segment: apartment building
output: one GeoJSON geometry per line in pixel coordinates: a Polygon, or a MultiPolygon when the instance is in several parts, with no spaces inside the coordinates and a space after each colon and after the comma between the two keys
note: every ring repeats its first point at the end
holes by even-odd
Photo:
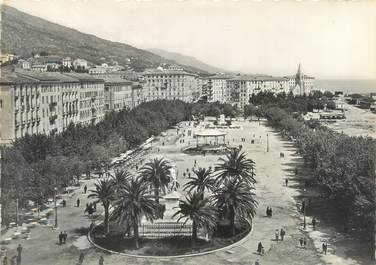
{"type": "Polygon", "coordinates": [[[133,81],[132,84],[132,108],[133,108],[146,101],[146,99],[144,93],[144,89],[143,87],[145,82],[143,81],[133,81]]]}
{"type": "Polygon", "coordinates": [[[249,103],[249,99],[253,94],[257,94],[261,92],[265,92],[267,91],[278,94],[283,92],[288,93],[290,88],[289,87],[289,79],[285,77],[259,76],[241,75],[243,76],[238,76],[232,79],[228,79],[227,82],[228,90],[230,94],[230,102],[242,109],[249,103]]]}
{"type": "Polygon", "coordinates": [[[145,83],[144,84],[144,95],[147,101],[158,100],[156,99],[181,100],[187,102],[192,102],[195,97],[195,93],[197,93],[197,75],[182,71],[167,70],[161,69],[157,69],[155,70],[148,71],[143,74],[145,83]]]}
{"type": "Polygon", "coordinates": [[[100,79],[88,78],[87,75],[77,74],[43,73],[23,71],[9,73],[6,77],[0,80],[0,143],[10,143],[15,139],[23,136],[27,134],[31,135],[40,133],[47,134],[62,132],[70,123],[79,124],[77,123],[86,124],[95,123],[103,119],[104,115],[103,107],[104,81],[100,79]]]}
{"type": "Polygon", "coordinates": [[[79,103],[79,117],[80,123],[84,125],[95,124],[103,120],[105,114],[104,109],[104,80],[96,78],[88,74],[72,73],[63,74],[69,76],[78,80],[80,84],[79,95],[78,99],[79,103]]]}
{"type": "Polygon", "coordinates": [[[105,78],[104,90],[105,106],[105,111],[118,111],[122,109],[129,109],[133,108],[133,101],[132,97],[133,95],[133,91],[132,82],[121,78],[112,76],[105,78]]]}
{"type": "Polygon", "coordinates": [[[207,79],[206,90],[206,95],[209,103],[210,102],[217,102],[224,103],[229,101],[230,99],[230,94],[228,89],[227,80],[233,78],[232,76],[223,74],[217,74],[217,75],[205,78],[207,79]]]}

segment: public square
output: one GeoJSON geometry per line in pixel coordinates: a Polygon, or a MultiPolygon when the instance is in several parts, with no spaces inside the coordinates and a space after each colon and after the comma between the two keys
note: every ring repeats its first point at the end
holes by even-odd
{"type": "MultiPolygon", "coordinates": [[[[19,242],[23,247],[23,259],[30,264],[38,264],[42,265],[53,264],[61,265],[77,263],[80,253],[84,253],[85,257],[83,264],[97,264],[100,256],[104,257],[105,264],[252,264],[257,258],[264,264],[302,264],[301,260],[304,259],[304,264],[327,264],[323,262],[339,261],[343,264],[356,264],[354,260],[342,258],[339,250],[334,254],[334,246],[330,246],[326,256],[320,253],[320,241],[316,246],[308,236],[307,232],[302,230],[303,215],[298,212],[299,201],[294,200],[300,196],[299,184],[295,180],[294,167],[299,168],[298,177],[305,172],[292,144],[282,139],[278,133],[265,126],[263,122],[234,121],[233,125],[240,125],[240,129],[230,129],[224,130],[227,134],[226,138],[232,146],[243,145],[242,150],[247,153],[247,158],[254,159],[256,166],[256,193],[259,204],[256,216],[253,221],[253,230],[246,238],[243,243],[230,249],[196,257],[171,259],[132,258],[115,254],[108,254],[91,246],[86,237],[87,229],[90,225],[91,221],[84,212],[84,206],[88,201],[87,194],[83,194],[83,188],[86,184],[89,190],[93,188],[93,183],[98,179],[85,180],[81,182],[81,188],[74,191],[73,195],[66,198],[67,206],[58,208],[58,230],[54,230],[50,227],[39,225],[31,230],[30,239],[26,240],[14,240],[6,247],[11,250],[16,248],[19,242]],[[274,231],[283,227],[286,231],[285,241],[274,241],[274,231]],[[58,235],[59,231],[67,231],[68,235],[67,244],[58,245],[58,235]],[[265,248],[265,256],[259,256],[256,251],[259,241],[265,248]],[[267,218],[265,212],[267,206],[273,207],[273,214],[272,218],[267,218]],[[299,238],[307,238],[307,248],[299,247],[299,238]],[[75,207],[77,198],[80,198],[82,207],[75,207]],[[269,152],[267,152],[267,133],[269,138],[269,152]],[[289,186],[285,186],[285,178],[289,178],[289,186]],[[241,142],[241,138],[246,138],[245,142],[241,142]],[[284,153],[284,157],[280,157],[280,153],[284,153]]],[[[158,136],[157,140],[153,142],[151,150],[142,157],[145,161],[156,156],[162,156],[176,165],[178,172],[178,180],[181,186],[185,183],[187,177],[184,178],[182,172],[193,167],[195,159],[200,167],[212,167],[217,163],[219,156],[214,154],[198,155],[183,154],[181,150],[189,144],[194,144],[193,138],[186,136],[182,144],[176,133],[176,129],[170,129],[162,136],[158,136]]],[[[309,217],[307,217],[307,231],[312,230],[309,217]]],[[[181,130],[188,130],[193,128],[182,127],[181,130]]],[[[102,212],[99,206],[97,212],[102,212]]],[[[52,221],[55,215],[51,215],[52,221]]]]}

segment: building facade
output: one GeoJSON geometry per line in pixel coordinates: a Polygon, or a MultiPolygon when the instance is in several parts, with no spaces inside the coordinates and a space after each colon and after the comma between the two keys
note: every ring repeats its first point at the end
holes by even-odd
{"type": "Polygon", "coordinates": [[[95,124],[103,120],[105,114],[104,109],[104,80],[93,77],[88,74],[70,73],[64,75],[66,75],[76,79],[80,82],[80,86],[78,98],[79,104],[79,117],[80,123],[84,125],[95,124]]]}
{"type": "Polygon", "coordinates": [[[41,73],[21,71],[12,73],[0,81],[0,141],[5,144],[23,136],[41,133],[45,134],[58,133],[62,132],[70,123],[79,124],[87,124],[99,122],[104,116],[104,102],[103,98],[104,88],[104,81],[99,79],[88,78],[79,74],[41,73]]]}
{"type": "Polygon", "coordinates": [[[144,95],[147,101],[157,100],[158,99],[177,100],[181,100],[185,102],[192,102],[195,97],[195,93],[197,93],[197,81],[196,79],[197,75],[185,72],[186,71],[159,70],[152,70],[154,71],[144,72],[144,79],[145,80],[144,87],[144,95]]]}
{"type": "Polygon", "coordinates": [[[261,92],[284,93],[289,93],[289,79],[285,77],[259,76],[250,76],[244,75],[242,76],[238,76],[232,79],[227,79],[227,88],[229,92],[230,102],[238,107],[238,108],[243,109],[245,105],[247,105],[252,94],[257,94],[261,92]]]}
{"type": "Polygon", "coordinates": [[[133,98],[132,100],[133,93],[132,82],[124,79],[114,77],[110,77],[105,79],[104,91],[105,107],[105,111],[118,111],[124,109],[129,109],[133,108],[133,98]]]}
{"type": "Polygon", "coordinates": [[[207,80],[206,87],[206,91],[205,91],[207,98],[208,102],[217,102],[224,103],[228,102],[230,98],[230,94],[228,88],[228,83],[227,81],[234,77],[227,75],[221,74],[217,74],[217,75],[210,77],[206,78],[207,80]]]}

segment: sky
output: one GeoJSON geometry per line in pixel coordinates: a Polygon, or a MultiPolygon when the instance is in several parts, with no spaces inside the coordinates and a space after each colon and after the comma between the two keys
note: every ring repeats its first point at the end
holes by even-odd
{"type": "Polygon", "coordinates": [[[269,1],[239,0],[184,0],[180,1],[150,0],[5,0],[5,3],[20,10],[47,20],[107,39],[126,43],[139,48],[157,48],[192,56],[206,63],[231,71],[280,75],[294,74],[300,62],[303,73],[320,78],[343,78],[376,79],[376,1],[345,2],[331,1],[269,1]]]}

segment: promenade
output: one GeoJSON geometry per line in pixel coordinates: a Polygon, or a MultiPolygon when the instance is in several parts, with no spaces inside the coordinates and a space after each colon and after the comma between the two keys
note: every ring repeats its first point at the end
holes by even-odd
{"type": "MultiPolygon", "coordinates": [[[[308,237],[308,233],[302,230],[302,216],[297,210],[297,199],[300,195],[299,186],[295,179],[294,169],[302,167],[301,159],[297,156],[291,143],[280,138],[279,134],[270,128],[256,122],[234,122],[240,125],[242,129],[232,129],[226,130],[230,145],[243,145],[243,151],[247,152],[247,157],[253,159],[256,164],[256,193],[259,204],[258,210],[253,222],[254,228],[252,233],[243,244],[237,246],[228,251],[221,251],[206,255],[190,258],[172,259],[168,258],[159,260],[126,257],[118,255],[104,253],[90,245],[86,237],[87,228],[92,221],[84,214],[85,205],[88,201],[87,194],[83,194],[83,189],[76,190],[73,196],[67,199],[67,207],[59,209],[59,230],[53,230],[47,227],[39,225],[31,231],[30,240],[12,240],[11,244],[7,246],[10,256],[15,254],[14,250],[20,242],[23,247],[23,264],[34,265],[69,265],[76,264],[80,253],[84,253],[85,257],[83,264],[97,265],[100,256],[104,257],[104,264],[122,265],[127,264],[203,264],[207,265],[230,264],[254,264],[255,259],[259,259],[262,265],[276,264],[287,265],[349,264],[354,265],[360,264],[353,260],[336,256],[332,247],[329,248],[328,255],[324,257],[316,248],[320,246],[308,237]],[[286,235],[284,241],[274,241],[274,230],[282,228],[286,229],[286,235]],[[65,230],[69,233],[67,243],[63,245],[58,245],[58,233],[65,230]],[[265,256],[260,256],[256,253],[257,243],[261,241],[266,251],[265,256]],[[267,206],[273,207],[273,217],[267,218],[265,212],[267,206]],[[307,242],[307,248],[298,247],[300,238],[305,238],[307,242]],[[269,152],[266,152],[267,142],[266,134],[269,134],[269,152]],[[81,201],[81,207],[74,207],[78,197],[81,201]],[[285,178],[289,178],[289,187],[284,186],[285,178]],[[285,153],[283,158],[279,157],[281,152],[285,153]],[[246,142],[241,142],[241,138],[246,138],[246,142]],[[255,143],[250,142],[254,139],[255,143]]],[[[145,154],[145,160],[155,156],[162,156],[174,163],[178,170],[178,180],[182,186],[186,180],[182,174],[187,168],[191,169],[196,159],[199,166],[204,167],[214,166],[218,160],[219,155],[188,155],[181,152],[182,148],[193,141],[192,137],[185,136],[184,143],[180,143],[175,128],[167,131],[165,137],[160,137],[153,143],[151,151],[145,154]]],[[[81,187],[87,185],[89,190],[93,188],[94,179],[81,182],[81,187]]],[[[307,229],[312,229],[307,217],[307,229]]],[[[98,212],[103,211],[98,203],[98,212]]],[[[304,170],[299,170],[300,174],[304,174],[304,170]]]]}

